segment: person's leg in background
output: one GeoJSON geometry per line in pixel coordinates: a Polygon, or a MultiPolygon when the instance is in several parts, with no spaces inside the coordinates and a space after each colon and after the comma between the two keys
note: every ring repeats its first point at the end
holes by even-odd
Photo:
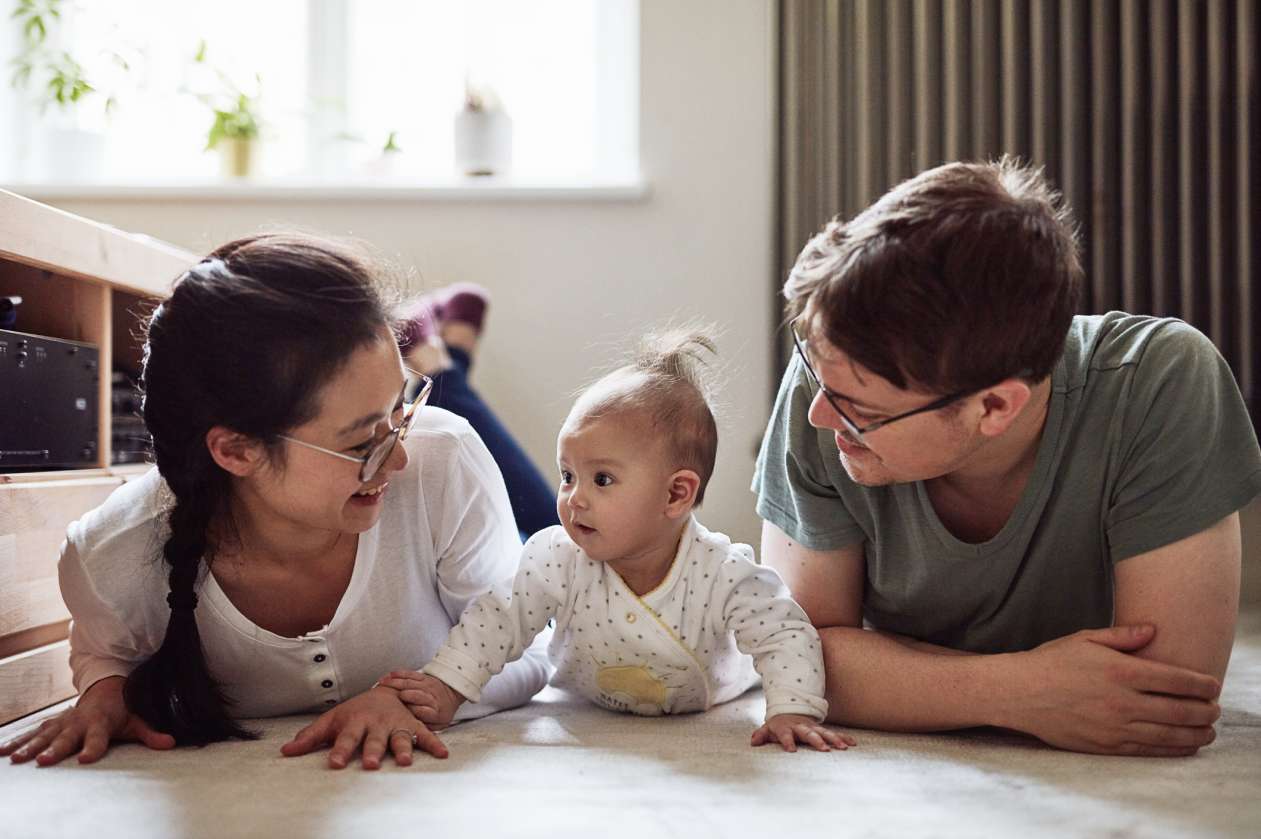
{"type": "Polygon", "coordinates": [[[524,539],[541,529],[559,523],[556,511],[554,487],[545,479],[508,430],[471,385],[469,376],[487,305],[486,290],[470,284],[458,284],[424,296],[408,305],[404,315],[404,328],[400,344],[408,363],[435,379],[429,402],[465,418],[484,441],[504,477],[517,526],[524,539]]]}

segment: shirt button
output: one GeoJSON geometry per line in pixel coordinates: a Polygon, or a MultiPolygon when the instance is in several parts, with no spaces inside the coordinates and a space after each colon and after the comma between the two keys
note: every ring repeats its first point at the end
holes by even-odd
{"type": "Polygon", "coordinates": [[[322,687],[327,689],[332,688],[334,684],[332,680],[326,679],[321,682],[322,687]]]}
{"type": "Polygon", "coordinates": [[[627,623],[633,623],[637,620],[637,616],[633,613],[627,613],[626,618],[627,623]]]}
{"type": "Polygon", "coordinates": [[[326,655],[321,653],[313,656],[313,661],[317,663],[321,663],[326,660],[326,655]]]}

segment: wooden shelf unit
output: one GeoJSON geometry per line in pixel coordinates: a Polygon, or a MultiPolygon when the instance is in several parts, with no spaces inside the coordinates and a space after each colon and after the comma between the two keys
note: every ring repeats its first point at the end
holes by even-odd
{"type": "MultiPolygon", "coordinates": [[[[0,294],[21,296],[18,331],[93,344],[99,348],[97,461],[92,468],[39,472],[0,472],[0,725],[72,696],[67,638],[69,615],[61,599],[57,576],[59,549],[69,524],[102,502],[114,489],[147,470],[140,464],[111,466],[111,374],[116,358],[135,370],[139,366],[140,348],[136,331],[140,315],[168,293],[171,284],[198,256],[147,236],[127,233],[0,190],[0,294]]],[[[0,411],[7,409],[5,395],[0,392],[0,411]]]]}

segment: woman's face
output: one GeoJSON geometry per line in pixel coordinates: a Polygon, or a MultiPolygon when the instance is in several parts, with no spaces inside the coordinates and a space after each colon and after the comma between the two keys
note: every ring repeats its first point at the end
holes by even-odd
{"type": "MultiPolygon", "coordinates": [[[[283,455],[247,479],[240,493],[255,513],[300,529],[360,533],[376,524],[389,484],[390,475],[407,466],[405,447],[397,444],[378,472],[366,482],[359,481],[360,464],[292,442],[282,441],[283,455]]],[[[288,437],[353,457],[364,457],[402,419],[401,393],[405,379],[399,353],[389,330],[383,327],[380,339],[354,352],[340,371],[325,384],[318,397],[319,410],[315,418],[286,432],[288,437]]]]}

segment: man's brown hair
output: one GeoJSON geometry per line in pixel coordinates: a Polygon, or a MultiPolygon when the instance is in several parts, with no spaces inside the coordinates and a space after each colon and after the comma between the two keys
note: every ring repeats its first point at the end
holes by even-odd
{"type": "Polygon", "coordinates": [[[1048,376],[1059,357],[1079,299],[1083,273],[1071,215],[1041,172],[1006,156],[992,163],[950,163],[924,172],[897,186],[848,223],[835,218],[803,249],[784,286],[787,313],[807,340],[822,338],[858,364],[897,386],[944,394],[980,390],[1013,376],[1036,382],[1048,376]]]}

